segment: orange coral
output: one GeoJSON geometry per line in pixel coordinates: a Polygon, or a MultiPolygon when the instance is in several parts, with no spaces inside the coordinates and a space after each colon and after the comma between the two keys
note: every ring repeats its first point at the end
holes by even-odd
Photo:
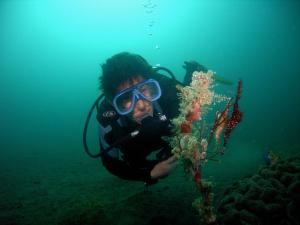
{"type": "Polygon", "coordinates": [[[220,137],[221,132],[223,131],[227,123],[227,117],[229,109],[227,107],[226,110],[223,112],[225,113],[217,112],[217,116],[219,123],[218,121],[218,125],[215,131],[215,136],[216,142],[218,142],[220,137]]]}

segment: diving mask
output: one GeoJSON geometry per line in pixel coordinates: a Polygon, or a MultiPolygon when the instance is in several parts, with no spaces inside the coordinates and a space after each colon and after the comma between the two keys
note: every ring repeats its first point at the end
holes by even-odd
{"type": "Polygon", "coordinates": [[[116,94],[113,99],[113,105],[117,112],[121,115],[125,115],[131,112],[134,108],[136,104],[139,99],[143,99],[148,101],[151,102],[155,101],[161,97],[161,91],[159,83],[156,80],[152,79],[148,79],[144,81],[143,81],[132,86],[116,94]]]}

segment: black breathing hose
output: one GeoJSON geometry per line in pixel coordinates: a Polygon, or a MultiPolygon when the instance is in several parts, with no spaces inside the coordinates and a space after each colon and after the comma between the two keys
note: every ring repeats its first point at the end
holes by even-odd
{"type": "Polygon", "coordinates": [[[92,115],[94,108],[98,105],[100,100],[104,97],[104,94],[101,94],[96,100],[93,104],[92,107],[91,107],[86,120],[83,132],[83,142],[84,148],[86,152],[89,156],[93,158],[97,158],[101,156],[101,153],[96,154],[92,154],[89,149],[88,147],[86,137],[87,139],[87,131],[90,119],[92,115]]]}

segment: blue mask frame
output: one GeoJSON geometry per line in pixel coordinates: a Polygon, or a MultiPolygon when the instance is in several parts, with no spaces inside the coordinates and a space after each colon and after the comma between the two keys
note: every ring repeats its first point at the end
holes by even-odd
{"type": "Polygon", "coordinates": [[[152,79],[148,79],[144,81],[142,81],[116,94],[113,99],[113,105],[117,112],[121,115],[125,115],[131,112],[134,108],[136,104],[139,99],[143,99],[148,101],[151,102],[158,100],[161,96],[161,89],[159,84],[156,80],[152,79]],[[132,102],[131,106],[128,109],[124,110],[120,109],[120,108],[117,103],[117,99],[124,94],[130,92],[132,92],[132,97],[131,102],[132,102]],[[156,86],[158,92],[157,95],[152,97],[146,96],[138,90],[140,89],[138,88],[148,83],[154,83],[156,86]]]}

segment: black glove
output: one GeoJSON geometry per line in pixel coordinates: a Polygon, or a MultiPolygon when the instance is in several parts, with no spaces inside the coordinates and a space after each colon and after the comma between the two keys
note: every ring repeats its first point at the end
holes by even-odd
{"type": "Polygon", "coordinates": [[[151,139],[159,138],[164,135],[166,135],[170,132],[170,128],[168,127],[169,123],[167,120],[165,121],[160,120],[158,117],[154,116],[153,117],[149,116],[147,117],[141,121],[141,125],[139,131],[139,135],[143,136],[145,138],[149,137],[151,139]]]}
{"type": "Polygon", "coordinates": [[[186,72],[183,83],[185,84],[183,85],[189,85],[192,79],[192,75],[194,71],[200,71],[207,72],[207,68],[195,61],[191,60],[189,61],[184,61],[184,65],[182,66],[185,70],[186,68],[186,72]]]}
{"type": "Polygon", "coordinates": [[[147,192],[148,191],[148,187],[157,183],[158,181],[158,179],[152,179],[148,181],[147,180],[144,184],[145,186],[145,190],[143,191],[147,192]]]}

